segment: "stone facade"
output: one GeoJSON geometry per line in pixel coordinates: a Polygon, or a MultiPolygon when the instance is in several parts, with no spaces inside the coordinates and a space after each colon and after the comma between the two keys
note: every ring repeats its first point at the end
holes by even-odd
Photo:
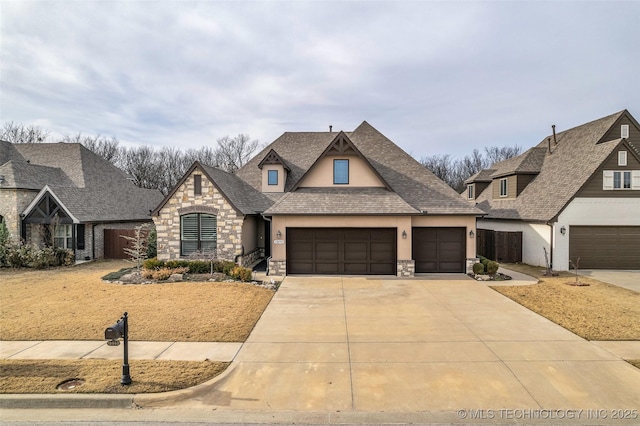
{"type": "Polygon", "coordinates": [[[207,178],[203,171],[196,168],[185,180],[163,207],[160,211],[158,216],[153,217],[157,233],[157,243],[158,259],[165,260],[180,258],[180,217],[185,214],[192,213],[200,213],[215,214],[217,218],[217,258],[236,262],[236,257],[242,255],[242,235],[243,215],[237,212],[226,199],[207,178]],[[202,175],[201,195],[194,195],[194,180],[193,175],[202,175]]]}
{"type": "Polygon", "coordinates": [[[415,260],[397,260],[397,277],[413,277],[415,274],[415,260]]]}
{"type": "Polygon", "coordinates": [[[286,260],[277,260],[269,259],[269,275],[272,276],[285,276],[286,274],[286,260]]]}
{"type": "Polygon", "coordinates": [[[251,267],[256,264],[259,260],[264,258],[264,254],[265,252],[264,248],[256,248],[250,252],[243,255],[237,260],[239,264],[244,267],[251,267]]]}
{"type": "Polygon", "coordinates": [[[138,226],[147,224],[150,228],[154,225],[149,222],[124,222],[122,223],[97,223],[95,224],[87,223],[85,227],[85,249],[76,252],[76,258],[79,260],[83,259],[87,256],[95,255],[95,259],[100,259],[104,258],[104,230],[109,229],[134,229],[138,226]],[[93,252],[92,239],[94,237],[95,248],[95,252],[93,252]],[[92,228],[94,233],[92,238],[92,228]]]}
{"type": "Polygon", "coordinates": [[[21,236],[20,226],[21,222],[20,215],[31,202],[38,192],[36,191],[9,189],[2,189],[0,192],[0,215],[4,218],[10,237],[14,241],[18,241],[21,236]]]}

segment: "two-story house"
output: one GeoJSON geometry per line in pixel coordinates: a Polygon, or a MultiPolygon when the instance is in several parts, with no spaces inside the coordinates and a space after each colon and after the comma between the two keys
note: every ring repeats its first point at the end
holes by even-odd
{"type": "Polygon", "coordinates": [[[545,266],[545,249],[554,270],[569,270],[571,260],[586,269],[640,269],[640,126],[630,113],[625,110],[556,134],[555,129],[538,144],[517,157],[496,163],[468,179],[463,197],[487,213],[478,221],[479,253],[499,260],[520,261],[534,265],[545,266]]]}
{"type": "Polygon", "coordinates": [[[476,257],[475,230],[476,217],[483,212],[463,200],[448,186],[391,141],[365,121],[352,132],[286,132],[233,174],[195,162],[153,213],[158,235],[158,257],[162,259],[209,256],[234,260],[243,265],[251,265],[260,259],[268,258],[270,274],[375,274],[409,276],[424,272],[466,272],[476,257]]]}

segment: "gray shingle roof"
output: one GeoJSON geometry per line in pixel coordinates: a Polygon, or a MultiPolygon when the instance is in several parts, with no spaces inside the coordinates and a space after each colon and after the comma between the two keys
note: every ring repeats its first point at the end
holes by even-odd
{"type": "Polygon", "coordinates": [[[16,188],[40,190],[47,184],[74,217],[83,222],[104,221],[126,221],[149,220],[149,210],[155,207],[162,198],[162,194],[156,190],[138,188],[128,179],[126,174],[102,158],[81,145],[73,143],[64,143],[10,144],[3,141],[0,145],[0,174],[5,174],[6,183],[13,186],[3,184],[2,188],[16,188]]]}
{"type": "MultiPolygon", "coordinates": [[[[357,148],[368,160],[378,173],[389,185],[395,195],[417,213],[424,211],[430,214],[482,214],[481,211],[460,198],[457,193],[409,155],[365,121],[354,132],[344,132],[357,148]]],[[[285,192],[290,191],[305,173],[314,163],[338,134],[337,132],[287,132],[277,139],[236,172],[236,175],[260,192],[262,175],[257,165],[271,149],[275,150],[287,163],[291,169],[285,184],[285,192]]],[[[294,197],[300,201],[297,206],[300,212],[307,212],[317,209],[312,192],[306,192],[298,198],[294,197]]],[[[394,197],[379,191],[361,193],[362,202],[368,196],[367,206],[369,202],[381,205],[394,197]]],[[[287,194],[280,203],[283,209],[288,206],[286,210],[294,214],[294,206],[285,200],[287,194]]],[[[404,205],[396,204],[396,210],[387,214],[408,211],[404,205]]],[[[316,196],[326,198],[328,193],[315,193],[316,196]]]]}
{"type": "Polygon", "coordinates": [[[519,170],[533,171],[542,159],[539,173],[524,189],[516,199],[493,200],[492,188],[488,188],[479,195],[476,201],[477,206],[489,214],[485,218],[506,219],[518,219],[530,221],[552,221],[571,200],[579,190],[622,141],[619,139],[598,143],[614,124],[627,111],[622,111],[557,134],[557,145],[552,145],[552,154],[548,153],[548,135],[538,145],[512,160],[495,164],[491,168],[497,170],[492,173],[493,177],[504,176],[505,169],[512,168],[514,173],[519,170]],[[513,169],[514,164],[519,165],[513,169]]]}
{"type": "Polygon", "coordinates": [[[237,209],[243,214],[254,214],[265,211],[273,202],[271,199],[242,180],[237,176],[217,168],[200,164],[200,166],[209,176],[222,192],[237,209]]]}

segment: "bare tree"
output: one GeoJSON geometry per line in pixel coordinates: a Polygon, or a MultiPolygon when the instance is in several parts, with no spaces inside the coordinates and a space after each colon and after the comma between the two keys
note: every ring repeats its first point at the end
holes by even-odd
{"type": "Polygon", "coordinates": [[[42,143],[47,142],[50,136],[50,132],[41,128],[40,126],[30,125],[25,125],[11,121],[9,122],[5,122],[0,132],[0,139],[9,142],[17,144],[22,143],[42,143]]]}
{"type": "Polygon", "coordinates": [[[521,149],[518,145],[507,147],[484,147],[485,154],[476,149],[469,155],[467,155],[461,159],[453,159],[448,155],[435,155],[424,157],[419,161],[426,167],[446,183],[458,192],[464,191],[464,181],[480,171],[489,168],[493,163],[513,157],[520,154],[521,149]]]}
{"type": "Polygon", "coordinates": [[[118,139],[113,136],[109,137],[83,135],[79,133],[76,135],[65,135],[62,142],[73,143],[79,143],[83,145],[88,149],[104,158],[106,160],[115,165],[118,165],[123,151],[120,148],[118,139]]]}
{"type": "Polygon", "coordinates": [[[234,138],[226,136],[217,140],[218,146],[216,150],[218,167],[219,167],[229,172],[234,172],[245,164],[250,159],[254,152],[258,149],[259,143],[257,140],[250,140],[249,136],[245,134],[240,134],[234,138]]]}

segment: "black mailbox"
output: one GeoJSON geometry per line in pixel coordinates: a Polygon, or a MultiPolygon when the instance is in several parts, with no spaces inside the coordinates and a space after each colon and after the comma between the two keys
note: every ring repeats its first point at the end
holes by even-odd
{"type": "Polygon", "coordinates": [[[124,336],[124,321],[120,320],[115,324],[105,329],[105,340],[118,340],[124,336]]]}

